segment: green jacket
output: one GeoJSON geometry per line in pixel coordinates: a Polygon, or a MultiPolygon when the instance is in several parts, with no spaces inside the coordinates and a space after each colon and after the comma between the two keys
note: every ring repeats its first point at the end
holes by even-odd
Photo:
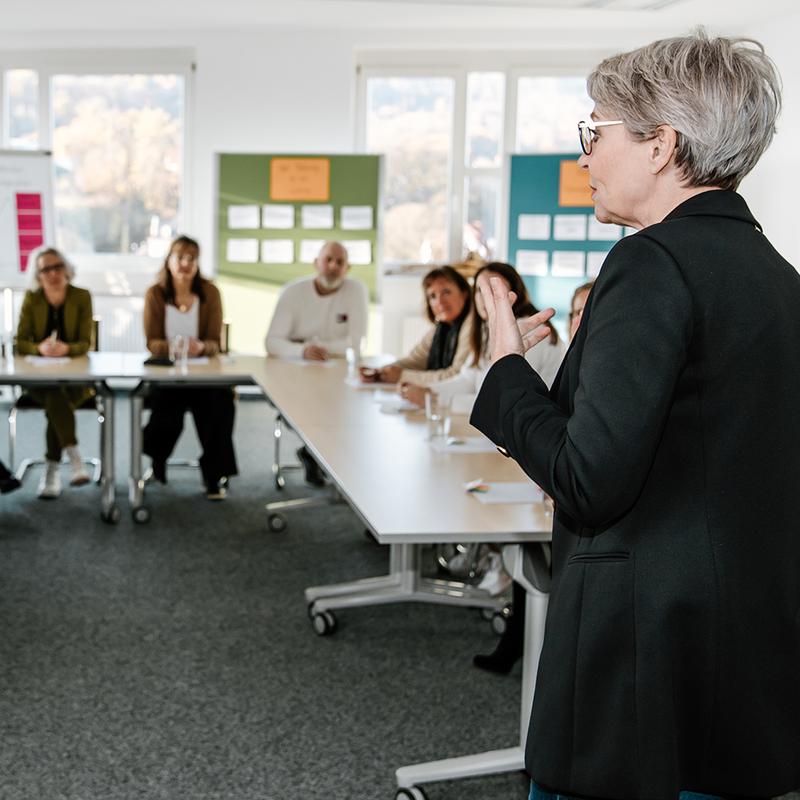
{"type": "MultiPolygon", "coordinates": [[[[85,355],[90,348],[92,332],[92,299],[89,291],[69,285],[64,304],[64,326],[70,357],[85,355]]],[[[20,313],[17,332],[17,352],[21,355],[34,355],[38,353],[37,345],[51,333],[47,330],[48,316],[48,305],[43,290],[40,288],[26,292],[20,313]]]]}

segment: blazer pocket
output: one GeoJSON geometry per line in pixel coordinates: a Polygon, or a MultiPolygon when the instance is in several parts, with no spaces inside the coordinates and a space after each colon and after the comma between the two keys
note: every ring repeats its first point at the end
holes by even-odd
{"type": "Polygon", "coordinates": [[[568,564],[604,563],[625,562],[630,559],[630,553],[627,551],[611,551],[607,552],[585,552],[575,554],[569,558],[568,564]]]}

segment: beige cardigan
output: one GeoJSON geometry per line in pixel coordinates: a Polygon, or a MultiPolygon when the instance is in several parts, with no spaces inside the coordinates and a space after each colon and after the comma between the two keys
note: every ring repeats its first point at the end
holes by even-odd
{"type": "Polygon", "coordinates": [[[428,355],[430,351],[435,330],[433,326],[408,354],[395,362],[395,366],[401,366],[402,372],[399,381],[425,386],[444,380],[458,374],[462,367],[470,356],[471,350],[472,313],[469,313],[460,327],[455,356],[451,365],[446,368],[435,370],[426,370],[428,355]]]}
{"type": "MultiPolygon", "coordinates": [[[[222,305],[219,291],[214,284],[205,279],[201,279],[205,298],[200,303],[198,311],[198,335],[205,347],[203,355],[212,356],[219,354],[222,331],[222,305]]],[[[170,351],[165,331],[166,303],[163,282],[150,286],[145,295],[144,314],[144,328],[148,350],[155,356],[166,356],[170,351]]]]}

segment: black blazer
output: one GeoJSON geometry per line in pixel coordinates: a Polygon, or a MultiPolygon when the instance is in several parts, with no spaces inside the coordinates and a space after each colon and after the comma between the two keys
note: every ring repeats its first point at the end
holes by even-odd
{"type": "Polygon", "coordinates": [[[800,787],[800,505],[800,343],[800,276],[770,245],[738,193],[710,190],[685,201],[661,222],[620,241],[610,253],[588,300],[580,327],[550,393],[522,356],[507,356],[489,370],[470,421],[510,454],[555,501],[552,590],[526,751],[526,764],[535,781],[559,791],[597,797],[675,800],[681,788],[706,793],[772,797],[800,787]]]}

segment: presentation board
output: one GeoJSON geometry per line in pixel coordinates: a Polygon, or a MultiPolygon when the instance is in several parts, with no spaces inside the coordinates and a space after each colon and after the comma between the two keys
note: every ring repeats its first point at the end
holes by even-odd
{"type": "Polygon", "coordinates": [[[378,263],[381,157],[369,155],[271,154],[219,154],[218,159],[217,190],[217,260],[219,273],[279,285],[312,272],[314,260],[325,240],[338,240],[347,247],[351,265],[350,276],[364,280],[374,298],[378,263]]]}
{"type": "Polygon", "coordinates": [[[588,182],[588,173],[577,166],[578,153],[538,155],[515,155],[510,157],[508,253],[509,260],[523,276],[535,304],[541,308],[553,306],[562,321],[568,313],[572,293],[576,287],[596,277],[607,253],[625,232],[621,226],[602,224],[596,220],[588,182]]]}
{"type": "Polygon", "coordinates": [[[0,287],[22,288],[28,286],[27,265],[29,253],[43,244],[55,242],[55,225],[52,186],[52,162],[50,153],[42,151],[20,151],[0,150],[0,287]]]}

